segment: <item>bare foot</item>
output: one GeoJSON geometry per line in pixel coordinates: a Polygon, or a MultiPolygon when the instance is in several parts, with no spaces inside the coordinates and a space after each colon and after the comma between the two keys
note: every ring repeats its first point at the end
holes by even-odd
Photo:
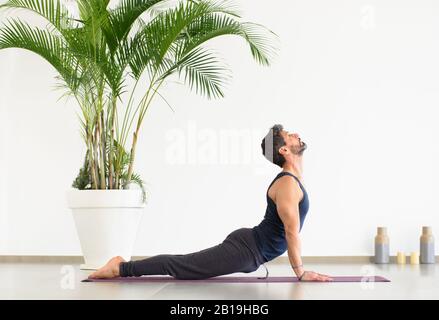
{"type": "Polygon", "coordinates": [[[111,258],[104,266],[93,273],[87,278],[91,279],[108,278],[112,278],[120,276],[119,269],[119,264],[122,262],[126,262],[122,257],[118,256],[111,258]]]}

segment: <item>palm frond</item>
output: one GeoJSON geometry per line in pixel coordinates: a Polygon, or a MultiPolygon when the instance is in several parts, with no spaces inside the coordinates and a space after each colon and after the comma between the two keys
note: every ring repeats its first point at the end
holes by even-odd
{"type": "Polygon", "coordinates": [[[140,16],[156,4],[164,0],[122,0],[118,6],[114,9],[110,11],[109,18],[109,27],[111,28],[106,29],[105,34],[107,38],[107,42],[109,46],[110,52],[115,52],[119,42],[127,37],[133,25],[140,16]]]}
{"type": "Polygon", "coordinates": [[[107,56],[107,62],[102,64],[102,69],[105,74],[107,83],[111,89],[113,96],[119,97],[122,95],[125,84],[125,77],[127,73],[127,69],[129,65],[130,59],[130,50],[131,50],[129,42],[126,40],[122,40],[119,44],[114,55],[112,56],[107,56]]]}
{"type": "Polygon", "coordinates": [[[67,8],[62,4],[60,0],[8,0],[5,4],[0,5],[0,9],[23,9],[31,11],[41,16],[51,23],[60,33],[64,28],[68,28],[71,24],[72,20],[69,17],[69,13],[67,8]]]}
{"type": "Polygon", "coordinates": [[[89,151],[87,151],[85,157],[83,165],[74,181],[73,180],[72,187],[80,190],[89,189],[91,188],[91,176],[89,162],[89,151]]]}
{"type": "Polygon", "coordinates": [[[184,54],[214,38],[225,35],[236,35],[244,38],[248,45],[250,46],[251,52],[255,60],[262,65],[269,65],[277,53],[277,47],[276,43],[277,37],[274,33],[262,26],[253,23],[241,22],[232,17],[216,13],[212,13],[201,17],[192,22],[187,28],[185,33],[181,35],[180,41],[185,42],[185,46],[181,53],[184,54]]]}
{"type": "Polygon", "coordinates": [[[78,64],[74,56],[70,52],[66,44],[61,37],[52,34],[46,30],[30,27],[27,23],[13,19],[9,19],[7,23],[0,29],[0,49],[13,48],[19,48],[27,50],[39,55],[52,65],[58,72],[67,85],[74,91],[80,83],[76,73],[78,64]]]}
{"type": "Polygon", "coordinates": [[[233,14],[233,12],[226,7],[219,5],[220,2],[204,1],[188,1],[181,2],[174,8],[168,10],[158,15],[143,28],[136,33],[133,37],[130,66],[136,79],[140,77],[146,68],[151,73],[163,73],[162,71],[167,70],[173,64],[175,59],[169,58],[170,50],[173,50],[176,41],[180,39],[182,34],[186,33],[187,28],[195,21],[200,18],[207,15],[216,13],[221,14],[233,14]]]}
{"type": "Polygon", "coordinates": [[[231,16],[238,18],[242,17],[241,16],[241,13],[238,7],[234,1],[230,0],[188,0],[188,2],[191,2],[197,4],[206,4],[210,7],[212,12],[222,13],[231,16]]]}
{"type": "MultiPolygon", "coordinates": [[[[269,65],[277,53],[277,46],[273,45],[276,35],[262,26],[250,23],[243,23],[235,19],[237,15],[226,7],[220,6],[225,2],[197,1],[190,1],[185,3],[181,3],[175,8],[167,11],[159,15],[136,34],[132,39],[130,65],[134,78],[139,79],[146,69],[150,75],[159,74],[166,76],[173,73],[178,66],[180,60],[184,60],[185,56],[211,39],[225,35],[236,35],[242,37],[249,45],[253,57],[260,65],[269,65]]],[[[211,86],[196,86],[198,92],[206,93],[208,97],[224,96],[218,85],[211,86]]],[[[196,76],[188,67],[187,72],[200,79],[201,75],[196,76]]],[[[190,82],[193,88],[200,81],[190,82]]]]}
{"type": "MultiPolygon", "coordinates": [[[[230,70],[209,50],[199,47],[190,52],[180,60],[176,62],[176,68],[180,76],[183,76],[184,82],[188,84],[196,93],[207,96],[207,98],[214,98],[223,97],[224,95],[222,88],[231,77],[230,70]]],[[[168,73],[162,76],[167,77],[168,73]]]]}
{"type": "Polygon", "coordinates": [[[110,0],[76,0],[79,9],[80,17],[83,22],[87,22],[96,21],[100,19],[104,14],[108,12],[107,7],[109,4],[110,0]]]}
{"type": "Polygon", "coordinates": [[[247,22],[242,24],[242,35],[247,41],[249,45],[254,59],[259,63],[266,66],[270,65],[272,60],[276,57],[278,49],[278,39],[277,35],[263,26],[255,23],[247,22]]]}
{"type": "Polygon", "coordinates": [[[130,181],[128,181],[128,173],[126,172],[125,172],[122,174],[123,186],[124,189],[128,188],[129,184],[132,183],[136,184],[141,190],[142,192],[142,203],[146,203],[146,191],[144,187],[144,181],[139,177],[141,176],[135,173],[132,174],[131,177],[130,181]]]}

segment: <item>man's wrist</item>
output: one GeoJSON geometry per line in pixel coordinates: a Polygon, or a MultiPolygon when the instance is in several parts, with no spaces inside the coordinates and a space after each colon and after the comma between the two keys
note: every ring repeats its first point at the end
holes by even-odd
{"type": "Polygon", "coordinates": [[[302,279],[306,273],[306,271],[303,271],[301,275],[299,277],[298,275],[298,280],[301,281],[302,281],[302,279]]]}
{"type": "Polygon", "coordinates": [[[302,275],[304,271],[304,270],[303,266],[297,266],[295,269],[293,266],[293,270],[298,277],[302,275]]]}

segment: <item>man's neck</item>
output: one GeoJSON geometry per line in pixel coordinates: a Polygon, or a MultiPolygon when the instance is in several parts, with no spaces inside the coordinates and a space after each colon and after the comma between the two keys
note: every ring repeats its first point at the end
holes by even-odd
{"type": "Polygon", "coordinates": [[[283,167],[283,171],[286,171],[291,173],[301,180],[303,171],[302,161],[302,157],[298,157],[292,162],[286,162],[283,167]]]}

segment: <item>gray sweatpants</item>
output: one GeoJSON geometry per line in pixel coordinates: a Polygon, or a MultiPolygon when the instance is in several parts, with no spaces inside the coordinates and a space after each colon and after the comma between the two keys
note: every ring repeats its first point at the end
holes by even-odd
{"type": "Polygon", "coordinates": [[[147,258],[143,260],[124,262],[120,263],[120,275],[123,277],[147,275],[169,275],[179,279],[202,279],[239,272],[249,273],[257,270],[264,260],[257,247],[253,233],[252,228],[240,228],[230,233],[221,244],[194,253],[173,255],[169,254],[162,254],[147,258]]]}

